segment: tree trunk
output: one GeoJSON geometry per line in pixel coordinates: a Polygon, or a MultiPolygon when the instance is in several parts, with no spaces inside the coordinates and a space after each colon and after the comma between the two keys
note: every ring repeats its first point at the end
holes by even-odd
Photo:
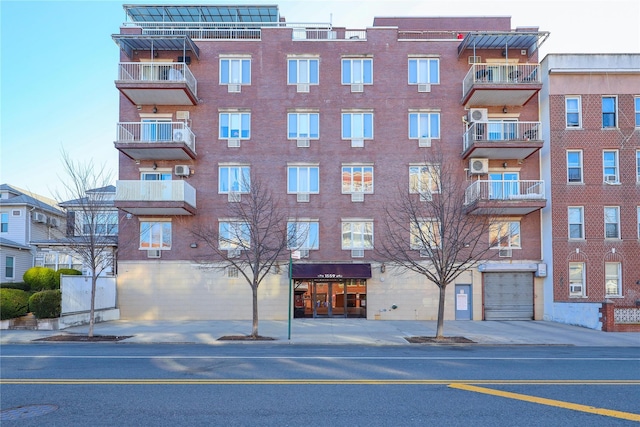
{"type": "Polygon", "coordinates": [[[445,297],[446,285],[439,285],[439,297],[438,312],[437,327],[436,338],[443,338],[443,327],[444,319],[445,297]]]}
{"type": "Polygon", "coordinates": [[[255,284],[251,286],[252,290],[253,317],[252,328],[252,332],[251,336],[253,337],[257,337],[258,335],[258,310],[257,289],[259,288],[255,284]]]}
{"type": "Polygon", "coordinates": [[[88,337],[93,337],[94,333],[94,319],[95,305],[96,287],[97,277],[94,272],[92,275],[91,296],[90,307],[90,313],[89,326],[88,337]]]}

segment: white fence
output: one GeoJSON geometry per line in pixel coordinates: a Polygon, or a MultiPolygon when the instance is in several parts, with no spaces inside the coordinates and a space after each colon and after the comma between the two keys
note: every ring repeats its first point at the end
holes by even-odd
{"type": "MultiPolygon", "coordinates": [[[[73,313],[86,312],[90,311],[91,297],[91,276],[86,276],[61,275],[62,308],[61,315],[73,313]]],[[[95,310],[111,309],[116,307],[116,277],[99,277],[96,284],[95,310]]]]}

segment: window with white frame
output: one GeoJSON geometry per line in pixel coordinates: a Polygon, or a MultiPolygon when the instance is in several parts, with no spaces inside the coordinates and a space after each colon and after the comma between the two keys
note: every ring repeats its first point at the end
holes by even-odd
{"type": "Polygon", "coordinates": [[[409,58],[408,63],[408,82],[410,85],[425,84],[439,84],[439,58],[409,58]]]}
{"type": "Polygon", "coordinates": [[[227,112],[219,114],[219,139],[250,139],[251,117],[250,112],[227,112]]]}
{"type": "Polygon", "coordinates": [[[640,182],[640,150],[636,150],[636,179],[639,184],[640,182]]]}
{"type": "Polygon", "coordinates": [[[319,58],[288,58],[288,84],[292,85],[297,84],[304,84],[317,85],[319,82],[319,58]]]}
{"type": "Polygon", "coordinates": [[[319,139],[319,113],[301,112],[290,112],[288,115],[288,139],[319,139]]]}
{"type": "Polygon", "coordinates": [[[566,128],[570,128],[574,127],[580,129],[582,116],[581,111],[581,97],[577,96],[567,96],[565,99],[566,128]]]}
{"type": "Polygon", "coordinates": [[[432,219],[419,219],[417,218],[410,223],[410,248],[413,250],[427,250],[436,249],[441,247],[441,231],[439,221],[432,219]]]}
{"type": "Polygon", "coordinates": [[[489,229],[490,245],[492,249],[521,249],[521,244],[520,221],[503,221],[491,224],[489,229]]]}
{"type": "Polygon", "coordinates": [[[14,270],[15,258],[12,256],[6,256],[5,261],[5,279],[13,279],[15,274],[14,270]]]}
{"type": "Polygon", "coordinates": [[[567,179],[568,183],[583,183],[583,155],[582,150],[567,150],[567,179]]]}
{"type": "Polygon", "coordinates": [[[142,220],[140,223],[140,243],[139,250],[170,250],[172,243],[172,223],[169,221],[158,221],[142,220]]]}
{"type": "Polygon", "coordinates": [[[223,220],[219,222],[219,249],[232,251],[235,250],[245,250],[250,248],[251,238],[249,223],[243,221],[227,220],[223,220]]]}
{"type": "Polygon", "coordinates": [[[619,183],[619,175],[618,154],[618,150],[603,150],[603,178],[605,183],[619,183]]]}
{"type": "Polygon", "coordinates": [[[637,231],[637,236],[639,240],[640,238],[640,206],[638,207],[637,208],[637,226],[638,224],[637,231]]]}
{"type": "Polygon", "coordinates": [[[584,208],[581,206],[569,206],[568,209],[568,216],[569,238],[572,239],[584,239],[584,208]]]}
{"type": "Polygon", "coordinates": [[[319,194],[319,167],[316,165],[290,165],[287,170],[288,178],[287,182],[288,182],[287,190],[288,194],[319,194]]]}
{"type": "Polygon", "coordinates": [[[82,213],[82,231],[84,235],[118,235],[118,212],[103,211],[101,212],[86,212],[82,213]]]}
{"type": "Polygon", "coordinates": [[[69,268],[81,271],[83,270],[83,264],[81,259],[77,257],[77,254],[70,254],[63,252],[45,252],[42,266],[56,270],[63,268],[69,268]]]}
{"type": "Polygon", "coordinates": [[[617,97],[613,96],[602,96],[602,128],[613,128],[617,127],[617,97]]]}
{"type": "Polygon", "coordinates": [[[366,193],[370,194],[374,192],[373,173],[373,165],[342,165],[342,194],[361,193],[366,193]]]}
{"type": "Polygon", "coordinates": [[[250,177],[250,166],[233,165],[219,166],[219,194],[240,193],[249,193],[251,184],[250,177]]]}
{"type": "Polygon", "coordinates": [[[152,171],[154,172],[148,171],[150,172],[141,172],[141,180],[146,181],[168,181],[172,180],[172,175],[170,172],[156,171],[152,171]]]}
{"type": "Polygon", "coordinates": [[[433,139],[440,139],[440,112],[409,112],[409,139],[420,139],[424,138],[433,139]]]}
{"type": "Polygon", "coordinates": [[[8,230],[9,226],[8,213],[1,213],[0,216],[0,232],[6,233],[10,230],[8,230]]]}
{"type": "Polygon", "coordinates": [[[234,84],[251,85],[251,58],[220,58],[220,84],[234,84]]]}
{"type": "Polygon", "coordinates": [[[287,223],[288,235],[288,250],[317,250],[319,247],[319,224],[317,220],[312,221],[291,221],[287,223]]]}
{"type": "Polygon", "coordinates": [[[634,96],[634,103],[635,121],[635,127],[640,127],[640,96],[636,96],[635,98],[634,96]]]}
{"type": "Polygon", "coordinates": [[[585,275],[585,263],[581,262],[569,262],[569,297],[584,297],[586,294],[585,282],[586,284],[585,275]]]}
{"type": "Polygon", "coordinates": [[[344,58],[342,61],[342,85],[353,84],[372,84],[372,68],[373,60],[370,58],[344,58]]]}
{"type": "Polygon", "coordinates": [[[373,113],[369,112],[350,112],[348,113],[342,113],[342,139],[373,139],[373,113]]]}
{"type": "Polygon", "coordinates": [[[342,250],[368,250],[373,249],[373,220],[342,220],[342,250]]]}
{"type": "Polygon", "coordinates": [[[621,263],[617,262],[605,262],[605,297],[614,296],[622,296],[621,263]]]}
{"type": "Polygon", "coordinates": [[[419,194],[423,198],[430,201],[432,193],[439,193],[439,169],[438,165],[424,164],[418,165],[409,165],[409,194],[419,194]]]}
{"type": "Polygon", "coordinates": [[[605,206],[604,209],[605,236],[606,239],[620,239],[620,212],[619,207],[605,206]]]}

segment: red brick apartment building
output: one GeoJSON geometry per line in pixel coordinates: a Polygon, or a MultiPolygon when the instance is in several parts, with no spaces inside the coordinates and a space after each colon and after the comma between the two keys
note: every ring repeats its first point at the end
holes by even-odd
{"type": "MultiPolygon", "coordinates": [[[[509,17],[378,18],[366,29],[337,28],[327,24],[288,24],[276,6],[163,6],[125,5],[128,20],[113,38],[122,50],[116,86],[121,95],[116,148],[120,151],[116,204],[122,212],[118,269],[118,303],[124,319],[251,319],[251,288],[231,271],[203,269],[193,261],[206,250],[188,230],[203,224],[225,224],[224,208],[244,192],[240,180],[251,173],[283,197],[293,217],[306,219],[313,237],[293,273],[307,317],[350,316],[393,320],[437,318],[438,288],[413,274],[396,275],[374,260],[385,203],[414,179],[430,150],[439,149],[469,183],[469,215],[483,215],[488,206],[497,206],[503,216],[508,246],[496,246],[493,256],[449,286],[445,319],[541,319],[543,315],[543,282],[546,270],[541,251],[541,209],[548,203],[540,173],[540,150],[543,145],[538,96],[542,87],[537,48],[549,35],[534,28],[512,29],[509,17]]],[[[259,286],[260,319],[288,318],[288,271],[286,267],[273,273],[259,286]]]]}
{"type": "Polygon", "coordinates": [[[544,89],[541,93],[543,122],[547,123],[543,153],[543,177],[547,185],[547,194],[551,194],[550,202],[543,211],[543,258],[552,267],[545,286],[545,317],[552,320],[606,330],[640,330],[640,54],[553,54],[545,57],[542,63],[544,89]]]}

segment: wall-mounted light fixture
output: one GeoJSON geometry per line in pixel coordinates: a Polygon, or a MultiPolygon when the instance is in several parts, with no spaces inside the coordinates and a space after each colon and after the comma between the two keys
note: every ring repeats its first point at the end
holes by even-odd
{"type": "Polygon", "coordinates": [[[153,164],[153,170],[156,170],[157,169],[157,165],[155,161],[153,164]]]}
{"type": "Polygon", "coordinates": [[[508,165],[507,161],[506,163],[505,161],[502,166],[506,169],[508,165]]]}
{"type": "Polygon", "coordinates": [[[194,242],[195,243],[191,243],[190,246],[192,248],[197,248],[198,246],[198,244],[194,242]]]}
{"type": "Polygon", "coordinates": [[[158,112],[157,106],[154,106],[152,111],[154,114],[158,112]]]}
{"type": "Polygon", "coordinates": [[[506,106],[504,106],[502,110],[502,112],[506,114],[508,111],[506,106]]]}
{"type": "Polygon", "coordinates": [[[383,273],[385,273],[386,269],[386,267],[384,263],[382,264],[381,264],[380,268],[380,272],[383,273]]]}

